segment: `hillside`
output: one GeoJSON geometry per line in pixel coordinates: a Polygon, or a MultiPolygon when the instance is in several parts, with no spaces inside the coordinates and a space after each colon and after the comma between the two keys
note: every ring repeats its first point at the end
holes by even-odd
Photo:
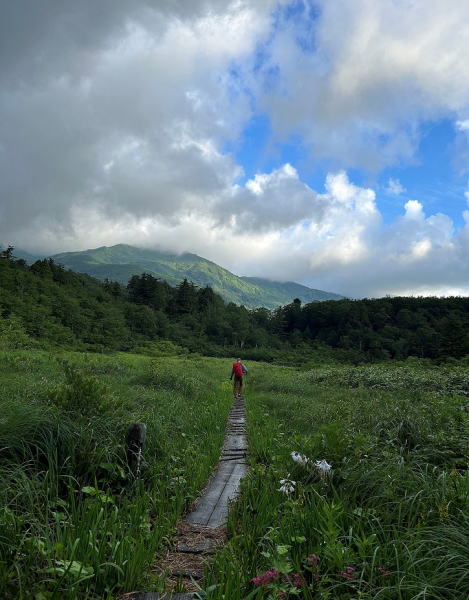
{"type": "Polygon", "coordinates": [[[138,248],[128,245],[120,244],[110,247],[102,247],[79,252],[68,252],[57,254],[52,257],[55,261],[76,272],[83,272],[102,280],[109,279],[126,284],[132,275],[145,272],[162,279],[172,285],[177,285],[184,277],[201,287],[209,286],[227,301],[253,308],[261,306],[271,308],[287,304],[297,297],[306,302],[344,298],[336,294],[314,289],[292,282],[282,283],[259,278],[239,277],[213,262],[194,254],[188,253],[177,255],[155,250],[138,248]]]}
{"type": "Polygon", "coordinates": [[[293,282],[285,282],[283,283],[266,279],[254,277],[241,277],[242,280],[245,281],[269,291],[272,297],[280,306],[285,304],[284,298],[286,294],[291,299],[300,298],[304,303],[329,300],[337,300],[344,299],[344,296],[312,288],[293,282]]]}
{"type": "Polygon", "coordinates": [[[190,350],[217,356],[233,355],[241,347],[245,358],[271,360],[279,355],[286,359],[286,354],[293,352],[302,362],[312,353],[341,355],[356,362],[369,360],[404,359],[410,356],[440,360],[448,358],[462,359],[469,354],[469,298],[411,298],[399,297],[368,300],[346,300],[288,304],[272,312],[262,309],[249,311],[245,307],[226,302],[209,287],[198,287],[185,280],[175,287],[148,274],[133,275],[126,287],[114,282],[102,282],[86,274],[78,274],[59,265],[50,259],[38,261],[29,266],[23,261],[0,255],[0,346],[5,343],[5,335],[17,348],[25,334],[39,341],[83,349],[127,350],[157,340],[167,339],[190,350]]]}
{"type": "MultiPolygon", "coordinates": [[[[15,258],[25,260],[29,265],[43,258],[45,255],[39,255],[30,253],[26,251],[16,247],[14,247],[13,254],[15,258]]],[[[0,251],[6,250],[8,244],[0,244],[0,251]]]]}

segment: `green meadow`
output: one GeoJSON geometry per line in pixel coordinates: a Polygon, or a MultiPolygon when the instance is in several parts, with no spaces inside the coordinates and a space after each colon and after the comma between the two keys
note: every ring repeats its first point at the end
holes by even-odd
{"type": "Polygon", "coordinates": [[[214,586],[208,597],[221,598],[393,599],[461,599],[469,597],[469,480],[467,465],[469,371],[462,367],[425,367],[414,361],[409,364],[359,367],[319,367],[301,372],[286,368],[263,367],[253,371],[248,399],[248,423],[252,468],[229,521],[230,541],[216,559],[206,581],[214,586]],[[314,464],[325,459],[333,467],[326,473],[314,464]],[[301,463],[292,460],[292,451],[301,454],[301,463]]]}
{"type": "MultiPolygon", "coordinates": [[[[126,354],[111,356],[82,353],[12,350],[1,352],[0,477],[0,597],[45,599],[60,598],[115,598],[120,591],[135,589],[142,584],[156,553],[163,549],[180,515],[204,485],[218,457],[231,400],[226,364],[211,360],[162,357],[158,359],[126,354]],[[137,421],[147,424],[147,439],[140,478],[135,478],[126,468],[124,439],[128,423],[137,421]]],[[[145,581],[153,590],[165,585],[163,581],[145,581]]]]}
{"type": "MultiPolygon", "coordinates": [[[[469,368],[461,365],[433,365],[414,359],[396,363],[353,366],[312,364],[298,368],[251,362],[246,391],[247,419],[251,468],[229,517],[227,545],[208,564],[199,597],[213,600],[284,599],[462,600],[469,597],[469,479],[467,467],[469,368]]],[[[170,543],[175,525],[203,486],[217,461],[231,402],[230,361],[188,354],[184,356],[123,354],[104,355],[80,352],[11,349],[0,351],[0,588],[1,599],[113,599],[131,590],[163,591],[165,580],[152,575],[149,567],[170,543]],[[128,422],[145,422],[148,430],[140,477],[127,470],[124,439],[128,422]]]]}

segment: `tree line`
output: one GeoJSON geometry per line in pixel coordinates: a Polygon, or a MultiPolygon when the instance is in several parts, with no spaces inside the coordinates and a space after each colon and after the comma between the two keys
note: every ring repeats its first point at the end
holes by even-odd
{"type": "Polygon", "coordinates": [[[160,340],[170,340],[190,350],[211,355],[229,355],[242,351],[245,357],[269,360],[284,356],[308,357],[312,354],[357,361],[395,359],[403,359],[409,356],[440,360],[451,358],[460,359],[469,354],[469,297],[439,298],[389,297],[377,299],[325,301],[305,304],[298,300],[274,310],[259,308],[251,310],[225,301],[209,287],[198,287],[185,278],[176,288],[148,274],[134,275],[125,286],[112,281],[99,281],[85,274],[79,274],[65,269],[51,259],[40,260],[29,266],[25,261],[14,257],[13,247],[0,252],[0,310],[4,331],[6,322],[14,320],[18,327],[33,340],[85,350],[130,350],[160,340]]]}

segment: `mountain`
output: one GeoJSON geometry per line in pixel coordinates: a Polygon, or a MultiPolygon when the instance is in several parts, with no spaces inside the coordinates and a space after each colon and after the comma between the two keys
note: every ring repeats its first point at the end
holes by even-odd
{"type": "Polygon", "coordinates": [[[126,284],[132,275],[145,272],[167,281],[171,285],[178,285],[184,277],[200,286],[210,286],[227,301],[253,308],[262,306],[272,308],[289,303],[297,297],[306,302],[344,298],[343,296],[314,289],[292,282],[282,283],[259,278],[239,277],[213,262],[194,254],[188,253],[178,255],[160,251],[120,244],[110,247],[104,247],[77,252],[65,252],[52,256],[54,261],[73,271],[86,273],[102,280],[106,278],[126,284]]]}
{"type": "MultiPolygon", "coordinates": [[[[32,254],[26,251],[16,247],[14,247],[13,256],[18,259],[23,259],[29,264],[31,264],[44,257],[39,255],[32,254]]],[[[6,249],[7,246],[0,244],[0,251],[6,249]]]]}
{"type": "Polygon", "coordinates": [[[312,288],[293,282],[285,282],[283,283],[255,277],[241,277],[242,280],[261,287],[266,290],[269,290],[272,298],[280,305],[286,304],[283,299],[286,294],[290,299],[298,298],[307,303],[316,301],[335,300],[344,299],[344,296],[312,288]]]}

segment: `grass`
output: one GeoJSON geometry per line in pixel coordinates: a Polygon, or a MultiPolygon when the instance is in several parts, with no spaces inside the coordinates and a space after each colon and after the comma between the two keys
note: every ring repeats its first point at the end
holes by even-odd
{"type": "Polygon", "coordinates": [[[417,367],[391,365],[384,367],[329,367],[301,373],[287,368],[253,368],[248,401],[248,421],[252,468],[229,520],[230,540],[207,572],[206,596],[211,599],[292,598],[417,600],[421,599],[461,599],[469,596],[467,569],[469,554],[469,479],[467,469],[467,413],[460,409],[467,404],[468,369],[435,368],[429,375],[417,367]],[[325,458],[333,466],[330,475],[322,477],[314,462],[325,458]],[[306,466],[293,462],[290,452],[297,451],[310,459],[306,466]],[[280,492],[281,479],[295,481],[293,493],[280,492]]]}
{"type": "Polygon", "coordinates": [[[226,379],[227,365],[202,359],[149,358],[131,355],[105,356],[64,352],[58,355],[37,351],[12,350],[0,354],[2,388],[0,433],[0,597],[42,600],[56,598],[113,598],[122,590],[130,590],[140,586],[158,589],[165,582],[144,580],[156,553],[162,548],[181,514],[202,487],[218,458],[230,401],[226,379]],[[148,430],[141,476],[138,480],[126,469],[124,441],[127,424],[136,421],[146,423],[148,430]]]}
{"type": "MultiPolygon", "coordinates": [[[[235,600],[291,598],[333,600],[459,600],[469,596],[467,569],[469,557],[469,481],[467,466],[469,368],[434,366],[407,363],[353,367],[318,366],[310,370],[251,363],[246,394],[251,468],[228,520],[229,541],[208,566],[201,597],[210,600],[235,600]],[[323,477],[314,462],[325,458],[333,468],[323,477]],[[292,461],[292,450],[311,459],[305,465],[292,461]],[[293,482],[290,494],[280,489],[285,478],[293,482]]],[[[148,567],[169,542],[176,522],[203,486],[217,460],[231,400],[228,361],[191,357],[111,355],[14,349],[0,352],[0,479],[0,595],[1,599],[116,599],[121,592],[139,589],[163,591],[165,581],[152,575],[148,567]],[[141,477],[137,478],[126,469],[124,439],[129,422],[146,422],[148,432],[141,477]]]]}

